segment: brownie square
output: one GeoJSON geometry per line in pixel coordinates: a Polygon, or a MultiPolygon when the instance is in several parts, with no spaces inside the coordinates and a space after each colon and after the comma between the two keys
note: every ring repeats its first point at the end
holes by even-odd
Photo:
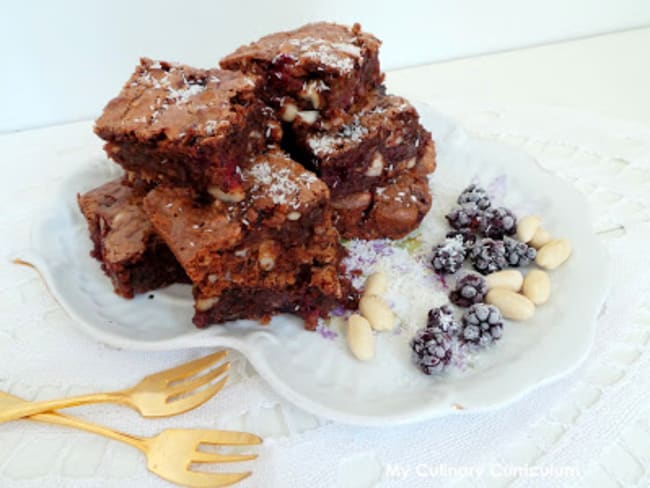
{"type": "Polygon", "coordinates": [[[173,283],[189,281],[185,273],[169,249],[154,231],[142,208],[143,193],[124,184],[120,177],[82,195],[78,195],[78,204],[87,221],[91,239],[94,245],[91,255],[101,262],[102,269],[111,280],[116,293],[126,298],[131,298],[136,294],[163,287],[173,283]]]}
{"type": "Polygon", "coordinates": [[[428,177],[406,172],[386,184],[368,191],[352,193],[332,200],[332,206],[335,224],[341,235],[346,238],[373,239],[383,238],[400,239],[417,228],[431,207],[432,198],[429,189],[428,177]]]}
{"type": "Polygon", "coordinates": [[[266,144],[267,137],[273,140],[279,137],[279,125],[275,120],[271,110],[260,100],[261,78],[236,72],[213,69],[196,69],[188,66],[143,58],[119,95],[108,103],[95,125],[95,132],[106,141],[105,149],[108,155],[126,169],[151,182],[194,187],[198,191],[214,191],[227,194],[241,195],[240,163],[247,160],[248,154],[261,150],[266,144]]]}
{"type": "MultiPolygon", "coordinates": [[[[337,269],[344,255],[337,230],[333,227],[329,210],[315,203],[324,195],[328,195],[325,185],[304,169],[296,176],[281,175],[283,192],[274,194],[269,188],[279,188],[275,179],[270,179],[266,170],[259,176],[259,164],[268,164],[268,158],[257,158],[243,173],[243,181],[249,185],[247,198],[239,204],[229,205],[217,200],[211,203],[203,201],[188,189],[159,187],[150,192],[144,203],[145,209],[157,231],[168,244],[195,285],[196,310],[195,323],[200,326],[243,318],[265,318],[272,314],[290,310],[306,319],[308,327],[315,326],[315,320],[336,306],[347,302],[349,298],[348,288],[338,277],[337,269]],[[295,221],[287,216],[310,207],[320,214],[319,219],[307,218],[307,214],[295,221]],[[299,220],[312,221],[310,227],[300,226],[299,220]],[[262,210],[272,205],[275,209],[270,212],[262,210]],[[260,217],[250,220],[252,213],[260,217]],[[311,197],[300,201],[306,194],[311,197]]],[[[289,166],[296,170],[301,166],[293,162],[289,166]]]]}
{"type": "Polygon", "coordinates": [[[317,123],[311,125],[299,120],[295,121],[284,140],[297,159],[313,169],[329,187],[333,198],[337,198],[362,191],[369,191],[378,186],[383,186],[403,172],[408,171],[420,177],[435,170],[435,147],[430,134],[419,122],[419,115],[414,107],[402,97],[377,93],[368,103],[345,123],[317,123]]]}
{"type": "Polygon", "coordinates": [[[220,64],[222,68],[242,71],[262,76],[264,80],[264,95],[267,102],[279,109],[284,121],[292,121],[298,111],[319,111],[324,118],[344,116],[346,111],[363,104],[368,96],[383,80],[378,57],[378,53],[381,42],[373,36],[362,31],[358,23],[351,27],[330,23],[321,22],[309,24],[292,31],[271,34],[238,49],[221,60],[220,64]]]}
{"type": "Polygon", "coordinates": [[[325,184],[314,175],[277,148],[273,148],[251,160],[242,171],[242,180],[247,197],[238,202],[216,200],[209,202],[187,188],[159,186],[148,194],[144,202],[144,208],[158,233],[168,244],[194,283],[202,288],[214,289],[214,280],[232,270],[237,270],[250,259],[246,250],[249,246],[267,243],[270,251],[274,254],[303,242],[328,218],[329,192],[325,184]]]}

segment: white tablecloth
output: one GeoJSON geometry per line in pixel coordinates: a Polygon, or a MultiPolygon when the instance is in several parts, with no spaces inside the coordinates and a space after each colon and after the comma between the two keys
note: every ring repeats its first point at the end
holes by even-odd
{"type": "MultiPolygon", "coordinates": [[[[335,424],[298,410],[275,395],[242,358],[235,355],[230,383],[224,391],[200,409],[175,419],[147,421],[130,411],[107,405],[75,409],[74,414],[134,433],[151,434],[168,427],[210,427],[253,431],[265,437],[258,462],[227,467],[254,470],[254,475],[240,486],[368,487],[373,486],[650,486],[650,260],[646,245],[650,240],[650,129],[581,113],[540,107],[503,108],[467,106],[462,103],[431,99],[433,106],[457,119],[471,134],[522,148],[537,158],[542,165],[571,182],[587,196],[594,213],[594,231],[599,233],[614,260],[614,285],[599,321],[596,342],[586,362],[564,379],[540,389],[512,405],[491,413],[457,416],[394,429],[357,428],[335,424]]],[[[4,173],[0,186],[0,388],[30,399],[121,388],[147,374],[198,356],[208,351],[147,352],[119,351],[94,342],[81,334],[52,298],[34,271],[8,262],[29,246],[30,223],[55,197],[57,185],[73,170],[80,153],[101,158],[100,143],[92,135],[90,122],[0,137],[4,173]],[[70,155],[70,165],[45,166],[43,154],[70,155]]],[[[23,421],[0,425],[0,487],[79,487],[170,486],[147,472],[140,454],[128,447],[85,434],[23,421]]]]}

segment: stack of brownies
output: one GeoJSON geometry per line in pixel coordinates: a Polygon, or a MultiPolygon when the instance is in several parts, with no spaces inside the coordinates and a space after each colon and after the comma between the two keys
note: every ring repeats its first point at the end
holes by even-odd
{"type": "Polygon", "coordinates": [[[359,29],[319,22],[287,33],[273,34],[222,59],[221,69],[195,69],[187,66],[143,59],[120,93],[106,107],[95,128],[109,156],[126,170],[126,175],[78,197],[79,205],[87,221],[94,246],[92,255],[99,260],[118,294],[127,297],[178,282],[192,282],[195,300],[195,323],[198,327],[243,318],[266,320],[275,313],[288,312],[300,315],[310,329],[334,307],[354,305],[356,295],[343,275],[341,261],[345,255],[339,236],[363,238],[400,238],[417,227],[431,205],[427,176],[436,167],[431,135],[421,127],[416,110],[404,99],[384,94],[378,59],[379,40],[359,29]]]}

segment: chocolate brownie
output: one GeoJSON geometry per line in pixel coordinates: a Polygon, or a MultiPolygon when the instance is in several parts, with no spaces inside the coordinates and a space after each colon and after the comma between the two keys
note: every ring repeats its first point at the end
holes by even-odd
{"type": "Polygon", "coordinates": [[[176,282],[189,282],[187,276],[169,249],[156,233],[142,209],[143,194],[137,190],[125,185],[120,177],[82,195],[78,195],[78,204],[87,221],[91,239],[94,245],[91,255],[102,263],[102,269],[111,279],[116,293],[126,298],[131,298],[136,294],[163,287],[176,282]]]}
{"type": "Polygon", "coordinates": [[[315,330],[319,318],[326,318],[331,310],[340,306],[353,308],[356,298],[349,281],[341,278],[336,266],[330,265],[321,266],[315,265],[310,267],[301,267],[294,275],[290,275],[293,284],[277,284],[281,279],[269,273],[268,278],[252,285],[233,286],[227,289],[219,296],[203,296],[197,287],[194,288],[195,302],[195,313],[193,321],[200,328],[237,319],[256,319],[266,323],[273,314],[290,313],[303,318],[306,330],[315,330]]]}
{"type": "MultiPolygon", "coordinates": [[[[254,224],[242,216],[261,209],[255,205],[263,199],[250,199],[252,206],[229,206],[219,201],[208,203],[198,200],[189,189],[157,187],[145,199],[145,209],[157,231],[169,245],[195,285],[196,311],[195,323],[200,326],[213,322],[221,322],[238,318],[259,318],[282,311],[291,311],[300,315],[312,326],[316,318],[338,305],[347,302],[349,293],[335,273],[344,255],[337,231],[332,225],[330,213],[327,209],[309,229],[294,226],[296,222],[286,218],[293,210],[284,204],[279,210],[254,224]],[[281,222],[288,231],[283,233],[281,222]]],[[[250,170],[244,172],[244,182],[249,181],[250,170]]],[[[326,187],[314,177],[314,184],[321,185],[327,195],[326,187]]],[[[293,190],[290,194],[298,195],[301,191],[293,190]]],[[[295,184],[303,187],[304,181],[295,184]]]]}
{"type": "Polygon", "coordinates": [[[214,190],[222,193],[241,192],[239,164],[247,160],[249,154],[261,150],[267,143],[266,139],[277,140],[281,130],[272,112],[259,98],[261,79],[255,76],[217,69],[196,69],[188,66],[143,58],[119,95],[108,103],[95,126],[95,132],[106,141],[105,149],[109,156],[129,171],[137,172],[144,180],[194,187],[197,191],[214,190]]]}
{"type": "Polygon", "coordinates": [[[206,281],[195,287],[194,293],[196,298],[194,323],[199,326],[241,318],[264,319],[269,316],[281,312],[293,313],[305,319],[307,328],[314,328],[318,317],[325,317],[330,310],[340,305],[348,306],[354,302],[349,283],[338,276],[340,263],[345,254],[338,235],[328,214],[309,237],[289,247],[280,245],[278,241],[269,239],[251,245],[244,243],[234,251],[212,260],[212,272],[206,281]]]}
{"type": "Polygon", "coordinates": [[[418,227],[424,217],[431,207],[431,197],[427,176],[418,176],[411,173],[403,173],[383,186],[370,191],[357,192],[332,200],[335,225],[344,238],[374,239],[383,238],[400,239],[418,227]]]}
{"type": "Polygon", "coordinates": [[[364,104],[368,96],[383,80],[378,58],[378,53],[381,42],[373,36],[362,31],[358,23],[351,27],[330,23],[321,22],[309,24],[292,31],[276,33],[263,37],[256,42],[241,47],[220,61],[221,68],[241,71],[263,76],[265,88],[263,94],[268,103],[279,109],[284,121],[292,121],[298,111],[318,111],[326,118],[342,116],[349,110],[364,104]]]}
{"type": "Polygon", "coordinates": [[[286,132],[285,143],[292,151],[297,159],[313,169],[328,186],[334,198],[372,189],[377,186],[382,186],[406,170],[418,175],[425,175],[435,170],[435,147],[430,133],[420,125],[418,111],[402,97],[377,93],[362,110],[352,116],[346,123],[310,125],[298,120],[286,132]]]}

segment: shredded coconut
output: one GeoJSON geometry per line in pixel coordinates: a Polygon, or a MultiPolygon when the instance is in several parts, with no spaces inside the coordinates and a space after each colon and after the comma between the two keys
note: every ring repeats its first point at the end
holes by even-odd
{"type": "Polygon", "coordinates": [[[347,242],[348,257],[344,261],[349,278],[356,289],[362,289],[368,276],[373,272],[382,270],[387,276],[389,285],[384,297],[399,318],[401,330],[407,332],[406,337],[410,338],[415,331],[426,324],[428,311],[434,307],[449,303],[447,295],[428,263],[427,258],[430,249],[417,235],[397,242],[388,240],[352,240],[347,242]]]}
{"type": "Polygon", "coordinates": [[[367,128],[360,124],[358,119],[354,119],[350,124],[343,126],[336,134],[318,134],[310,136],[307,142],[312,151],[317,155],[321,156],[329,154],[338,148],[342,147],[347,142],[359,143],[368,132],[367,128]]]}
{"type": "Polygon", "coordinates": [[[279,170],[273,170],[267,161],[255,164],[247,173],[254,178],[256,182],[252,190],[257,191],[261,185],[266,187],[265,195],[271,198],[274,204],[279,205],[286,205],[294,209],[298,209],[301,205],[300,194],[302,186],[309,186],[318,180],[312,173],[304,172],[296,178],[289,168],[283,168],[279,170]]]}
{"type": "Polygon", "coordinates": [[[289,39],[289,44],[298,48],[300,52],[300,56],[305,58],[312,59],[317,62],[337,70],[342,73],[350,72],[354,67],[354,59],[358,59],[361,54],[360,48],[352,43],[338,42],[329,42],[325,40],[311,37],[306,37],[298,39],[289,39]]]}

